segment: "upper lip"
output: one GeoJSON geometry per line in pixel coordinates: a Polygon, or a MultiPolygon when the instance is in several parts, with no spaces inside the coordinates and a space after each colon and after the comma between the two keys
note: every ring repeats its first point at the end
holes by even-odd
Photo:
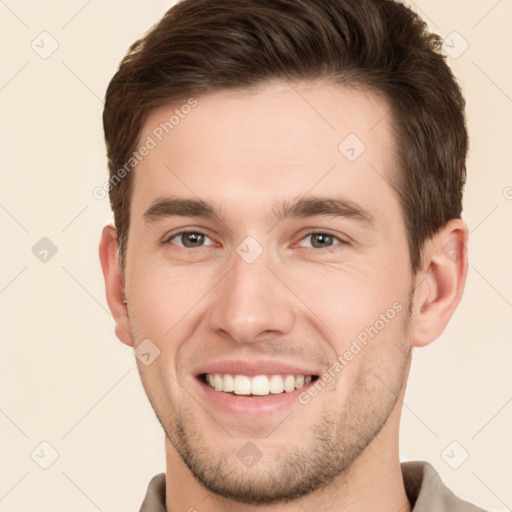
{"type": "Polygon", "coordinates": [[[320,370],[309,367],[286,363],[282,361],[270,360],[245,361],[239,359],[237,360],[228,360],[211,362],[198,369],[195,373],[196,376],[209,373],[230,374],[234,375],[239,374],[249,376],[279,374],[285,374],[310,376],[319,376],[320,370]]]}

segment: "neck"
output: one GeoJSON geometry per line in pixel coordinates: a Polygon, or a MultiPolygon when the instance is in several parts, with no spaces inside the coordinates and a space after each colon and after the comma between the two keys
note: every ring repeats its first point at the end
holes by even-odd
{"type": "Polygon", "coordinates": [[[400,412],[400,400],[384,427],[346,472],[340,475],[326,486],[296,501],[268,506],[244,504],[213,494],[195,479],[186,466],[170,441],[166,438],[166,512],[190,511],[227,512],[305,512],[374,512],[411,512],[411,506],[405,492],[399,460],[398,439],[400,412]]]}

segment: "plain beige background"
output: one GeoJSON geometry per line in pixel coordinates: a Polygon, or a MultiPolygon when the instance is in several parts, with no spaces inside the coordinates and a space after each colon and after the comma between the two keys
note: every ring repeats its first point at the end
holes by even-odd
{"type": "MultiPolygon", "coordinates": [[[[1,154],[0,222],[2,238],[0,274],[1,356],[0,375],[0,511],[137,511],[151,476],[164,470],[163,434],[142,390],[131,350],[115,338],[112,319],[107,308],[97,250],[101,227],[110,217],[108,201],[94,198],[92,190],[104,183],[107,173],[101,121],[104,90],[129,44],[159,19],[172,1],[99,0],[45,1],[0,0],[0,39],[2,47],[0,74],[0,126],[1,154]]],[[[446,41],[448,59],[467,94],[471,147],[464,216],[471,230],[469,250],[470,268],[465,296],[444,334],[430,347],[416,350],[402,415],[401,460],[427,459],[456,493],[492,511],[512,510],[511,432],[512,416],[512,387],[510,367],[512,352],[512,244],[511,240],[512,200],[512,123],[511,0],[418,0],[413,6],[446,41]]]]}

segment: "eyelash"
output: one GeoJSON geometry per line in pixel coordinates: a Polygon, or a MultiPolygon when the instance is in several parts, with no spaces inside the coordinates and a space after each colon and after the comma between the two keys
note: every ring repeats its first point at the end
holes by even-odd
{"type": "Polygon", "coordinates": [[[335,252],[334,251],[341,246],[348,245],[348,242],[340,238],[334,234],[327,231],[310,231],[302,237],[300,241],[301,241],[310,236],[315,235],[327,235],[339,243],[332,245],[328,247],[322,248],[308,247],[308,249],[316,250],[320,250],[325,253],[335,252]]]}
{"type": "MultiPolygon", "coordinates": [[[[310,231],[303,236],[300,240],[301,241],[310,236],[315,235],[326,235],[334,239],[340,243],[324,248],[307,247],[309,249],[316,250],[320,250],[325,253],[329,253],[334,251],[338,247],[344,245],[348,245],[348,242],[331,233],[328,231],[310,231]]],[[[210,238],[207,234],[197,230],[187,230],[185,231],[181,231],[173,234],[164,241],[164,244],[170,244],[172,239],[179,236],[189,234],[198,234],[210,238]]],[[[176,246],[183,250],[188,252],[192,252],[199,248],[206,246],[201,246],[194,248],[189,248],[181,246],[176,246]]]]}

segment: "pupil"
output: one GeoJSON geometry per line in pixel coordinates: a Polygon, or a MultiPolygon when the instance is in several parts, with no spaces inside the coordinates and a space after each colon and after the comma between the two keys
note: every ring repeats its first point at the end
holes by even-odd
{"type": "Polygon", "coordinates": [[[320,246],[322,245],[321,242],[327,242],[328,245],[328,243],[332,237],[330,235],[322,234],[314,234],[312,238],[313,246],[317,246],[315,244],[315,240],[316,242],[320,242],[320,246]]]}
{"type": "Polygon", "coordinates": [[[193,246],[200,245],[200,244],[203,240],[203,235],[202,235],[198,233],[189,233],[185,235],[185,246],[193,246]],[[188,244],[189,241],[191,245],[188,244]]]}

